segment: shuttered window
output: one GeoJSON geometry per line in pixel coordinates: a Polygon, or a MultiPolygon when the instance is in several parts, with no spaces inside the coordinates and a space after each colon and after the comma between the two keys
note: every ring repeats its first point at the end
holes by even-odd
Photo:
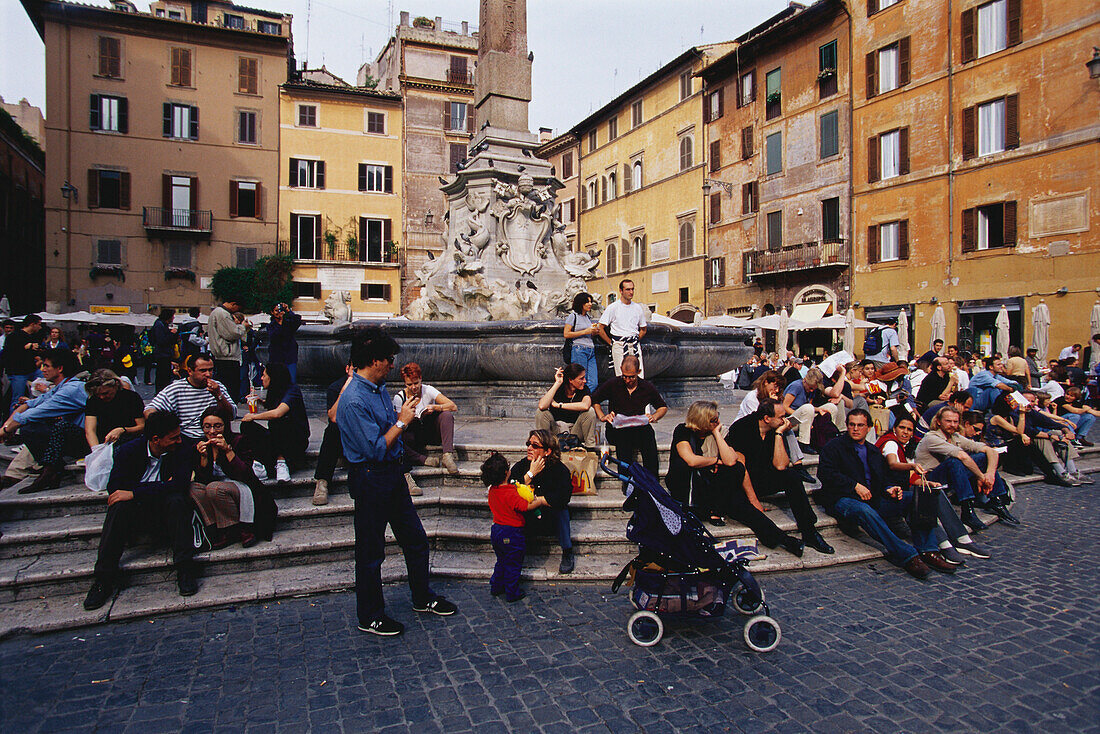
{"type": "Polygon", "coordinates": [[[260,182],[230,181],[230,217],[242,217],[261,218],[261,193],[262,187],[260,182]]]}
{"type": "Polygon", "coordinates": [[[823,159],[838,155],[839,149],[838,112],[836,110],[823,114],[820,119],[820,158],[823,159]]]}
{"type": "Polygon", "coordinates": [[[89,209],[98,208],[105,208],[127,210],[131,209],[131,179],[130,172],[93,169],[88,169],[88,185],[86,200],[89,209]]]}
{"type": "Polygon", "coordinates": [[[167,138],[197,140],[199,135],[199,112],[196,106],[173,103],[163,103],[163,136],[167,138]]]}
{"type": "Polygon", "coordinates": [[[782,210],[767,213],[766,217],[767,227],[767,247],[769,251],[777,251],[781,249],[783,240],[782,223],[782,210]]]}
{"type": "Polygon", "coordinates": [[[467,146],[460,143],[451,143],[448,145],[449,153],[449,171],[452,173],[457,173],[461,164],[466,160],[467,152],[467,146]]]}
{"type": "Polygon", "coordinates": [[[866,96],[870,98],[906,85],[910,82],[910,37],[905,37],[894,43],[867,54],[866,59],[866,96]]]}
{"type": "Polygon", "coordinates": [[[766,174],[770,175],[782,172],[783,168],[782,132],[776,132],[766,136],[766,174]]]}
{"type": "Polygon", "coordinates": [[[712,173],[718,171],[721,167],[721,140],[715,140],[710,143],[709,150],[709,169],[712,173]]]}
{"type": "Polygon", "coordinates": [[[742,214],[748,214],[757,212],[759,200],[758,193],[758,181],[745,182],[742,186],[742,214]]]}
{"type": "Polygon", "coordinates": [[[750,70],[740,77],[738,85],[738,93],[737,97],[738,103],[738,107],[743,107],[755,101],[756,95],[755,70],[750,70]]]}
{"type": "Polygon", "coordinates": [[[1020,143],[1019,126],[1019,96],[1014,94],[966,108],[962,112],[962,147],[964,160],[1012,149],[1018,148],[1020,143]]]}
{"type": "Polygon", "coordinates": [[[1019,44],[1022,40],[1021,16],[1022,12],[1022,0],[996,0],[962,12],[960,26],[961,40],[961,61],[966,63],[1019,44]]]}
{"type": "Polygon", "coordinates": [[[363,192],[386,193],[393,193],[393,166],[385,165],[359,163],[358,168],[358,190],[363,192]]]}
{"type": "Polygon", "coordinates": [[[99,76],[113,78],[121,78],[121,41],[117,38],[102,36],[99,39],[99,65],[99,76]]]}
{"type": "Polygon", "coordinates": [[[562,169],[561,174],[563,180],[571,178],[573,175],[573,156],[572,152],[567,152],[562,155],[561,164],[562,169]]]}
{"type": "Polygon", "coordinates": [[[754,139],[752,126],[749,126],[742,129],[741,134],[741,154],[742,160],[750,158],[754,153],[754,139]]]}
{"type": "Polygon", "coordinates": [[[192,54],[191,49],[186,48],[172,47],[170,53],[171,59],[170,84],[174,86],[190,87],[192,75],[192,54]]]}
{"type": "Polygon", "coordinates": [[[238,92],[244,94],[257,94],[258,88],[258,59],[254,58],[242,57],[239,60],[239,75],[238,92]]]}
{"type": "Polygon", "coordinates": [[[721,192],[710,193],[709,202],[709,221],[712,225],[721,222],[721,192]]]}
{"type": "Polygon", "coordinates": [[[1015,247],[1017,238],[1017,201],[1007,201],[965,209],[962,214],[961,248],[963,253],[1006,247],[1015,247]]]}
{"type": "Polygon", "coordinates": [[[124,97],[119,97],[110,95],[92,94],[90,98],[89,117],[89,129],[98,131],[115,132],[124,134],[128,133],[128,100],[124,97]]]}

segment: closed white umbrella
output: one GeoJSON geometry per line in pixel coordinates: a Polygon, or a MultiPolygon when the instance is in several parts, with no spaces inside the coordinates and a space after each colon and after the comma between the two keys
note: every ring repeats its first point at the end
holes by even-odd
{"type": "Polygon", "coordinates": [[[937,340],[946,341],[946,319],[944,310],[942,305],[938,305],[933,314],[931,321],[931,331],[929,343],[929,349],[931,349],[933,342],[937,340]]]}
{"type": "Polygon", "coordinates": [[[843,350],[850,353],[854,353],[855,349],[855,318],[853,308],[848,308],[844,316],[845,323],[843,335],[843,350]]]}
{"type": "Polygon", "coordinates": [[[898,324],[899,346],[899,359],[907,361],[911,350],[911,346],[909,340],[909,330],[908,315],[907,310],[903,309],[899,311],[898,324]]]}
{"type": "Polygon", "coordinates": [[[1002,355],[1006,355],[1009,347],[1010,335],[1010,323],[1008,313],[1006,307],[1002,305],[995,320],[996,336],[996,351],[1002,355]]]}
{"type": "Polygon", "coordinates": [[[787,309],[784,307],[781,311],[779,319],[779,323],[777,331],[777,350],[784,359],[786,354],[789,332],[790,319],[787,309]]]}
{"type": "Polygon", "coordinates": [[[1036,359],[1040,365],[1045,364],[1049,345],[1049,329],[1051,321],[1050,312],[1045,300],[1041,299],[1039,304],[1034,307],[1032,315],[1033,337],[1032,346],[1037,350],[1036,359]]]}
{"type": "Polygon", "coordinates": [[[1089,336],[1100,334],[1100,300],[1092,307],[1090,318],[1090,331],[1089,336]]]}

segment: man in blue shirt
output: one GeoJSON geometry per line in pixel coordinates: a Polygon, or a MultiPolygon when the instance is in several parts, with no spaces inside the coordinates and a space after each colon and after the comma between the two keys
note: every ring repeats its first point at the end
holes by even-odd
{"type": "Polygon", "coordinates": [[[394,356],[401,348],[387,335],[374,335],[353,341],[351,352],[352,372],[336,402],[336,419],[345,458],[349,465],[349,491],[354,503],[355,567],[358,626],[360,631],[386,636],[402,635],[405,626],[385,615],[380,571],[385,555],[385,527],[389,524],[405,557],[414,611],[449,616],[457,611],[456,606],[432,592],[429,586],[429,555],[428,540],[411,499],[402,464],[403,446],[400,436],[415,414],[417,399],[406,401],[398,415],[386,388],[385,377],[393,367],[394,356]]]}

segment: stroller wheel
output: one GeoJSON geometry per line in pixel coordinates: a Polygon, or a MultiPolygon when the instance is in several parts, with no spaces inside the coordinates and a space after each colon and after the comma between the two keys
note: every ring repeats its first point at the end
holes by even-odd
{"type": "Polygon", "coordinates": [[[659,642],[663,635],[663,624],[657,613],[643,610],[634,613],[630,618],[627,625],[627,633],[632,642],[638,646],[649,647],[659,642]]]}
{"type": "Polygon", "coordinates": [[[746,644],[750,649],[756,652],[770,652],[777,647],[781,639],[781,630],[777,621],[767,615],[758,615],[749,619],[745,624],[743,632],[743,637],[746,644]]]}
{"type": "Polygon", "coordinates": [[[734,587],[731,596],[731,605],[740,613],[747,616],[751,616],[757,614],[766,609],[764,601],[764,590],[760,589],[760,600],[753,605],[748,599],[749,593],[739,581],[734,587]]]}

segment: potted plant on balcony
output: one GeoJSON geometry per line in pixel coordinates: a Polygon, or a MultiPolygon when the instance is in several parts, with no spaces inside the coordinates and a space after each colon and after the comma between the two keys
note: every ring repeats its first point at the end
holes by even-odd
{"type": "Polygon", "coordinates": [[[766,102],[768,105],[779,104],[781,100],[781,91],[774,91],[766,95],[766,102]]]}
{"type": "Polygon", "coordinates": [[[96,265],[90,268],[89,275],[90,279],[94,281],[98,276],[109,276],[118,277],[121,281],[125,282],[125,273],[121,265],[96,265]]]}
{"type": "Polygon", "coordinates": [[[434,21],[428,17],[424,16],[418,16],[413,21],[413,27],[417,28],[434,29],[435,25],[434,21]]]}
{"type": "Polygon", "coordinates": [[[397,241],[389,240],[385,245],[385,262],[390,263],[394,263],[398,262],[399,246],[397,241]]]}
{"type": "Polygon", "coordinates": [[[170,267],[165,270],[165,281],[176,279],[186,280],[194,283],[196,279],[194,271],[188,268],[178,267],[170,267]]]}
{"type": "Polygon", "coordinates": [[[836,68],[825,68],[820,71],[817,77],[818,81],[824,81],[830,79],[836,75],[836,68]]]}
{"type": "Polygon", "coordinates": [[[349,234],[346,239],[345,242],[348,258],[351,260],[357,260],[359,256],[359,242],[357,237],[353,234],[349,234]]]}
{"type": "Polygon", "coordinates": [[[337,241],[337,235],[331,231],[326,230],[323,235],[323,239],[326,245],[328,256],[330,259],[334,258],[337,241]]]}

